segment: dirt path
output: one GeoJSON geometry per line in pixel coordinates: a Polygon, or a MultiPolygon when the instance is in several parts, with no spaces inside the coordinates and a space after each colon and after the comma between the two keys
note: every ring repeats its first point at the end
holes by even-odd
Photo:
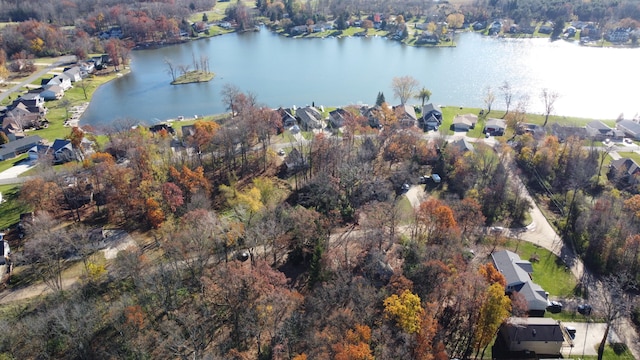
{"type": "MultiPolygon", "coordinates": [[[[43,283],[39,283],[34,285],[16,289],[10,290],[6,290],[0,294],[0,305],[4,305],[29,299],[43,295],[51,293],[52,291],[48,286],[43,283]]],[[[63,279],[62,284],[63,290],[67,290],[73,286],[78,280],[78,278],[71,278],[67,279],[63,279]]]]}

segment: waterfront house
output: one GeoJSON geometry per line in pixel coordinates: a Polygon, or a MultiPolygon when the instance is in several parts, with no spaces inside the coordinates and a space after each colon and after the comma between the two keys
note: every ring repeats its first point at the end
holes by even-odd
{"type": "Polygon", "coordinates": [[[57,100],[61,99],[64,95],[64,91],[60,86],[56,85],[46,85],[48,86],[44,87],[40,93],[40,96],[46,101],[57,100]]]}
{"type": "Polygon", "coordinates": [[[49,85],[57,85],[59,86],[65,91],[69,90],[72,86],[71,79],[70,77],[64,74],[60,74],[55,76],[46,83],[49,85]]]}
{"type": "Polygon", "coordinates": [[[633,120],[621,120],[616,123],[616,129],[622,131],[624,135],[633,139],[640,140],[640,124],[633,120]]]}
{"type": "Polygon", "coordinates": [[[489,118],[486,122],[484,130],[484,133],[487,134],[494,136],[503,136],[506,129],[506,124],[505,120],[501,119],[489,118]]]}
{"type": "Polygon", "coordinates": [[[440,107],[432,103],[430,103],[423,106],[422,111],[422,115],[421,119],[420,124],[424,131],[434,130],[438,129],[442,122],[442,112],[440,107]]]}
{"type": "Polygon", "coordinates": [[[350,114],[345,110],[341,108],[337,108],[339,109],[334,110],[329,113],[329,125],[334,128],[339,128],[343,126],[346,120],[350,114]]]}
{"type": "Polygon", "coordinates": [[[82,72],[79,66],[74,66],[64,71],[63,74],[70,78],[71,83],[76,82],[82,80],[82,72]]]}
{"type": "Polygon", "coordinates": [[[417,116],[414,107],[410,105],[405,104],[403,105],[399,105],[392,108],[397,118],[400,125],[404,127],[412,127],[416,125],[417,121],[417,116]]]}
{"type": "Polygon", "coordinates": [[[291,126],[297,125],[297,121],[295,117],[292,114],[292,110],[290,109],[285,109],[281,107],[277,109],[278,114],[280,115],[283,127],[288,128],[293,127],[291,126]]]}
{"type": "Polygon", "coordinates": [[[474,114],[465,114],[463,115],[456,115],[454,118],[451,126],[453,131],[462,131],[466,132],[474,128],[478,120],[478,116],[474,114]]]}
{"type": "Polygon", "coordinates": [[[317,129],[321,129],[323,126],[322,119],[322,115],[319,110],[314,107],[306,106],[307,107],[300,108],[296,110],[296,117],[298,118],[301,125],[305,130],[317,129]]]}

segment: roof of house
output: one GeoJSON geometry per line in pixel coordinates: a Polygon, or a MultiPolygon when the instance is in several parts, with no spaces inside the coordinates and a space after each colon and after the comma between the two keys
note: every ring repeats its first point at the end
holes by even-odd
{"type": "Polygon", "coordinates": [[[29,148],[33,146],[42,141],[41,137],[37,135],[32,135],[34,136],[29,136],[22,138],[0,145],[0,153],[2,155],[14,152],[26,147],[29,148]]]}
{"type": "Polygon", "coordinates": [[[297,116],[301,119],[302,123],[307,123],[305,124],[313,123],[317,123],[322,119],[322,115],[319,110],[313,107],[312,107],[306,106],[308,107],[301,108],[296,110],[296,116],[297,116]]]}
{"type": "Polygon", "coordinates": [[[44,90],[42,91],[50,91],[57,94],[58,93],[64,92],[64,90],[59,85],[55,84],[51,84],[51,85],[48,84],[44,86],[44,90]]]}
{"type": "Polygon", "coordinates": [[[19,99],[17,100],[24,100],[28,101],[32,100],[36,100],[42,96],[38,93],[27,93],[22,95],[21,95],[19,99]]]}
{"type": "Polygon", "coordinates": [[[544,289],[539,285],[530,281],[526,281],[518,291],[528,302],[529,310],[545,310],[548,305],[548,298],[546,293],[544,289]]]}
{"type": "Polygon", "coordinates": [[[486,121],[485,127],[495,127],[506,128],[506,121],[502,119],[490,118],[486,121]]]}
{"type": "Polygon", "coordinates": [[[478,119],[478,116],[474,114],[468,114],[460,115],[456,115],[453,120],[453,125],[460,124],[464,124],[470,126],[472,126],[477,123],[478,119]]]}
{"type": "Polygon", "coordinates": [[[535,317],[521,318],[511,317],[503,325],[502,330],[507,332],[509,339],[513,342],[519,341],[526,342],[530,341],[553,342],[564,342],[564,337],[560,323],[560,322],[550,318],[543,318],[535,317]]]}
{"type": "Polygon", "coordinates": [[[52,145],[51,148],[52,148],[54,152],[56,152],[66,147],[71,144],[70,140],[64,139],[56,139],[52,145]]]}
{"type": "Polygon", "coordinates": [[[76,76],[81,74],[81,70],[78,66],[74,66],[64,71],[64,74],[68,76],[76,76]]]}
{"type": "Polygon", "coordinates": [[[435,111],[442,113],[442,112],[441,108],[437,105],[434,105],[433,103],[429,103],[425,105],[424,106],[422,110],[422,114],[425,115],[430,112],[435,111]]]}
{"type": "Polygon", "coordinates": [[[635,134],[640,134],[640,124],[632,120],[622,120],[618,122],[617,122],[616,126],[619,128],[622,128],[627,131],[631,132],[635,134]]]}
{"type": "Polygon", "coordinates": [[[473,144],[463,137],[453,141],[449,143],[449,146],[451,146],[461,151],[461,152],[470,151],[474,151],[474,149],[473,144]]]}
{"type": "Polygon", "coordinates": [[[399,109],[400,109],[402,117],[403,116],[407,116],[413,120],[417,120],[417,115],[416,115],[414,107],[410,105],[405,104],[403,105],[399,105],[394,107],[394,110],[399,109]]]}
{"type": "Polygon", "coordinates": [[[610,166],[611,167],[619,171],[623,171],[629,175],[633,175],[640,171],[640,167],[633,159],[629,158],[623,158],[625,157],[614,160],[611,161],[610,166]]]}
{"type": "Polygon", "coordinates": [[[605,132],[611,130],[611,127],[598,120],[596,120],[589,122],[586,126],[586,128],[589,128],[603,132],[605,132]]]}
{"type": "Polygon", "coordinates": [[[529,274],[533,272],[532,264],[528,261],[520,259],[518,255],[508,250],[495,251],[492,255],[491,255],[495,266],[498,271],[502,273],[507,281],[507,285],[522,283],[526,282],[530,280],[529,274]]]}

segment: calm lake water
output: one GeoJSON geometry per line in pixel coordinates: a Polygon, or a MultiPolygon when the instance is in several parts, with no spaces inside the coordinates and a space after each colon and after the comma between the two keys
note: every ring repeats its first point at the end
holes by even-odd
{"type": "Polygon", "coordinates": [[[273,108],[312,105],[338,106],[352,104],[373,104],[380,90],[390,104],[400,103],[393,96],[391,82],[394,77],[411,75],[432,92],[431,101],[437,104],[483,107],[484,90],[490,85],[496,96],[493,108],[505,108],[504,102],[498,88],[506,79],[514,90],[512,109],[520,96],[529,95],[529,112],[543,113],[540,91],[546,88],[559,94],[554,113],[559,115],[606,119],[615,119],[622,113],[629,119],[640,112],[640,101],[636,89],[640,81],[640,49],[594,48],[563,41],[550,42],[546,39],[495,39],[471,33],[457,34],[457,46],[449,48],[419,48],[406,46],[383,38],[293,39],[282,37],[263,29],[259,32],[226,35],[153,50],[132,52],[131,73],[104,85],[97,90],[89,107],[81,119],[82,124],[107,125],[118,119],[135,119],[150,123],[177,117],[220,113],[226,111],[220,96],[222,87],[228,83],[256,95],[259,102],[273,108]],[[206,83],[171,86],[164,58],[176,64],[189,65],[202,55],[209,57],[210,69],[216,73],[215,80],[206,83]]]}

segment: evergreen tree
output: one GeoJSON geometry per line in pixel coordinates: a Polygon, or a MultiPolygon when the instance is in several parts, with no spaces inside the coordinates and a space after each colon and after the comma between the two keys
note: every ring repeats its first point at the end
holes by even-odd
{"type": "Polygon", "coordinates": [[[208,22],[208,17],[206,11],[204,14],[203,12],[202,21],[204,22],[208,22]]]}
{"type": "Polygon", "coordinates": [[[376,103],[376,105],[380,106],[384,103],[386,102],[383,92],[379,92],[377,96],[376,103]]]}

